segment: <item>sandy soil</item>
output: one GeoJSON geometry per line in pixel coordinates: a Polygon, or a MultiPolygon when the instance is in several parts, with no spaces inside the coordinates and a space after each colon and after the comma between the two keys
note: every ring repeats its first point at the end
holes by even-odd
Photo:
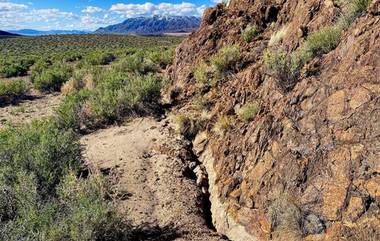
{"type": "Polygon", "coordinates": [[[6,122],[17,123],[24,123],[32,121],[33,119],[40,118],[48,117],[53,115],[55,109],[59,104],[63,97],[60,93],[55,93],[53,94],[45,94],[47,95],[35,94],[31,95],[28,100],[23,100],[16,105],[9,105],[4,107],[0,107],[0,128],[2,128],[6,122]]]}
{"type": "Polygon", "coordinates": [[[84,147],[84,155],[88,164],[106,173],[119,176],[115,186],[121,198],[117,202],[117,207],[134,226],[145,224],[151,227],[159,227],[164,231],[151,240],[223,240],[207,226],[202,211],[201,193],[194,180],[184,176],[187,165],[180,157],[181,149],[183,152],[182,140],[176,138],[166,121],[159,122],[151,118],[138,118],[123,126],[111,127],[83,137],[81,141],[84,147]]]}

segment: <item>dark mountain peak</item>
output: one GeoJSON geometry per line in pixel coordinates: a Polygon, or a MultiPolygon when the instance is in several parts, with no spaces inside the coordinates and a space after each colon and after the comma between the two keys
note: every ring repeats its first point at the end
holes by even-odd
{"type": "Polygon", "coordinates": [[[17,34],[15,34],[0,30],[0,36],[3,36],[1,37],[6,36],[20,36],[17,34]]]}

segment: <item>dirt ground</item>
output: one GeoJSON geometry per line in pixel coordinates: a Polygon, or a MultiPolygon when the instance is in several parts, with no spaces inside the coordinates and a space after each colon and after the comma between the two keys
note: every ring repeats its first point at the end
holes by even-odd
{"type": "Polygon", "coordinates": [[[0,108],[0,128],[4,127],[4,125],[8,122],[16,124],[21,123],[26,123],[31,121],[37,118],[42,118],[54,115],[54,110],[59,104],[63,97],[60,93],[56,93],[52,94],[31,94],[27,100],[23,100],[16,105],[8,105],[0,108]]]}
{"type": "Polygon", "coordinates": [[[183,150],[182,140],[176,137],[166,120],[159,122],[152,118],[138,118],[122,126],[111,127],[83,137],[81,141],[84,148],[84,155],[88,164],[105,173],[110,173],[118,177],[115,187],[121,198],[117,202],[117,207],[134,226],[147,225],[151,227],[158,227],[163,231],[151,240],[224,240],[207,226],[202,208],[202,195],[194,180],[184,175],[187,165],[180,157],[183,150]]]}

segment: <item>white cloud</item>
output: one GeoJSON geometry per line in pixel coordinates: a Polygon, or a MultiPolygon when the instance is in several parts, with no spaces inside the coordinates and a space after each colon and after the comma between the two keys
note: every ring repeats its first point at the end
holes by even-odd
{"type": "Polygon", "coordinates": [[[81,11],[84,13],[91,13],[89,14],[103,12],[104,10],[102,8],[94,6],[87,6],[86,8],[81,11]]]}
{"type": "Polygon", "coordinates": [[[14,3],[4,0],[0,0],[0,13],[7,12],[16,12],[24,10],[28,8],[28,6],[23,4],[18,4],[14,3]]]}
{"type": "Polygon", "coordinates": [[[0,29],[17,29],[26,28],[43,29],[47,30],[52,29],[77,29],[94,30],[101,27],[122,22],[125,18],[129,18],[141,16],[164,15],[197,16],[201,16],[207,5],[200,6],[188,2],[184,2],[176,4],[172,3],[160,3],[156,4],[149,2],[138,4],[134,4],[118,3],[111,6],[108,10],[95,6],[90,5],[83,8],[76,8],[75,12],[68,12],[55,8],[41,9],[35,8],[31,2],[23,4],[15,3],[14,0],[0,0],[0,29]]]}
{"type": "Polygon", "coordinates": [[[184,2],[178,4],[166,3],[154,4],[150,2],[147,2],[143,4],[128,4],[120,3],[112,5],[109,11],[115,13],[124,15],[127,18],[141,16],[154,15],[152,14],[161,15],[170,15],[191,16],[197,16],[201,15],[204,10],[207,7],[203,5],[202,6],[198,6],[192,3],[184,2]]]}

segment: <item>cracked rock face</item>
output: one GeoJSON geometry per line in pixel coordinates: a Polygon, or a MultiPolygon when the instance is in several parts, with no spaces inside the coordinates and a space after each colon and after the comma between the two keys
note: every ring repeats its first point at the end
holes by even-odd
{"type": "Polygon", "coordinates": [[[380,240],[380,29],[379,0],[374,0],[366,12],[357,18],[351,26],[343,32],[338,47],[329,53],[315,58],[303,68],[303,73],[294,88],[287,92],[281,90],[273,77],[269,75],[263,60],[264,52],[272,35],[286,25],[289,29],[283,39],[283,45],[290,49],[295,49],[304,41],[308,34],[330,24],[341,10],[333,1],[308,0],[304,1],[253,1],[233,0],[227,8],[220,5],[213,9],[207,10],[200,30],[189,37],[177,48],[175,61],[168,71],[172,83],[183,90],[178,99],[178,111],[201,118],[201,114],[192,108],[192,99],[199,97],[199,86],[192,75],[192,68],[202,60],[206,60],[222,46],[229,44],[239,44],[241,48],[241,59],[236,71],[225,77],[221,83],[210,88],[202,95],[211,99],[213,105],[203,126],[208,135],[197,140],[199,149],[209,148],[214,161],[210,170],[215,176],[214,191],[226,214],[251,235],[252,240],[284,239],[293,240],[380,240]],[[251,102],[259,103],[259,111],[252,122],[244,123],[235,114],[235,108],[251,102]],[[214,124],[222,114],[234,117],[234,123],[226,129],[224,135],[219,135],[212,131],[214,124]],[[240,29],[249,24],[256,24],[261,31],[251,43],[245,43],[240,36],[240,29]]]}

